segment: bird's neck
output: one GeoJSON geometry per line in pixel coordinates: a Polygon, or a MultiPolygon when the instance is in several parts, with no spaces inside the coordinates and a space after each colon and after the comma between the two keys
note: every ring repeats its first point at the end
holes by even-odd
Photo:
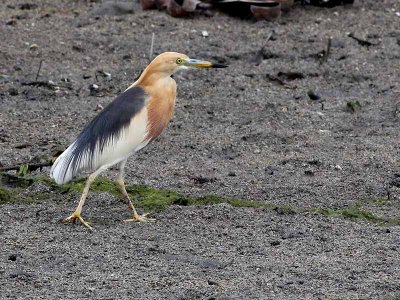
{"type": "Polygon", "coordinates": [[[165,72],[161,72],[149,71],[147,67],[141,75],[137,81],[137,85],[148,87],[157,84],[157,82],[162,81],[170,79],[171,74],[166,74],[165,72]]]}

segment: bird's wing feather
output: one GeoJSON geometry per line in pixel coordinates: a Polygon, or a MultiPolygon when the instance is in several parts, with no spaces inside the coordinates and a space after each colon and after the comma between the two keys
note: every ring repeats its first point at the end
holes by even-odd
{"type": "Polygon", "coordinates": [[[63,153],[56,161],[51,170],[51,175],[58,184],[66,183],[83,171],[96,171],[100,166],[112,165],[127,158],[131,153],[143,147],[144,139],[146,135],[147,127],[147,111],[145,107],[146,98],[146,92],[141,88],[136,86],[128,89],[120,95],[97,115],[83,130],[78,137],[63,153]]]}

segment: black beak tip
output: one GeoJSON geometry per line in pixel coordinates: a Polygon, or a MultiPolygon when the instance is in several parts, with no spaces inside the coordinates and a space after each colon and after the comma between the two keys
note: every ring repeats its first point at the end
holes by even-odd
{"type": "Polygon", "coordinates": [[[212,68],[225,68],[229,66],[221,64],[215,63],[213,63],[212,66],[212,68]]]}

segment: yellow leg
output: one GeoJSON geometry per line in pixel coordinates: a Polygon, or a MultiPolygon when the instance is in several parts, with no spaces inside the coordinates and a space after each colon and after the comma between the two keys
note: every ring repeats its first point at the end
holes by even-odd
{"type": "Polygon", "coordinates": [[[86,184],[82,194],[78,205],[74,212],[73,211],[72,215],[62,221],[64,223],[68,222],[72,222],[75,223],[77,219],[85,226],[90,229],[92,229],[92,228],[88,222],[84,221],[81,215],[82,208],[84,204],[91,185],[91,184],[95,179],[105,168],[100,168],[89,176],[86,182],[86,184]]]}
{"type": "Polygon", "coordinates": [[[126,162],[126,160],[120,164],[120,172],[118,177],[116,181],[119,188],[132,213],[132,218],[130,219],[125,220],[125,222],[151,222],[155,221],[155,219],[149,218],[147,217],[148,213],[141,215],[138,214],[126,190],[126,189],[123,177],[124,175],[124,169],[126,162]]]}

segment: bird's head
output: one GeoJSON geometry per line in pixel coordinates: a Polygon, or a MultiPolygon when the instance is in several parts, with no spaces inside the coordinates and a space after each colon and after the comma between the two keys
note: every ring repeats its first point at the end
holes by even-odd
{"type": "Polygon", "coordinates": [[[175,52],[166,52],[157,56],[149,65],[146,69],[150,72],[158,73],[162,73],[166,76],[170,76],[178,70],[182,69],[195,68],[224,68],[227,66],[220,64],[212,63],[212,62],[189,58],[187,55],[175,52]]]}

